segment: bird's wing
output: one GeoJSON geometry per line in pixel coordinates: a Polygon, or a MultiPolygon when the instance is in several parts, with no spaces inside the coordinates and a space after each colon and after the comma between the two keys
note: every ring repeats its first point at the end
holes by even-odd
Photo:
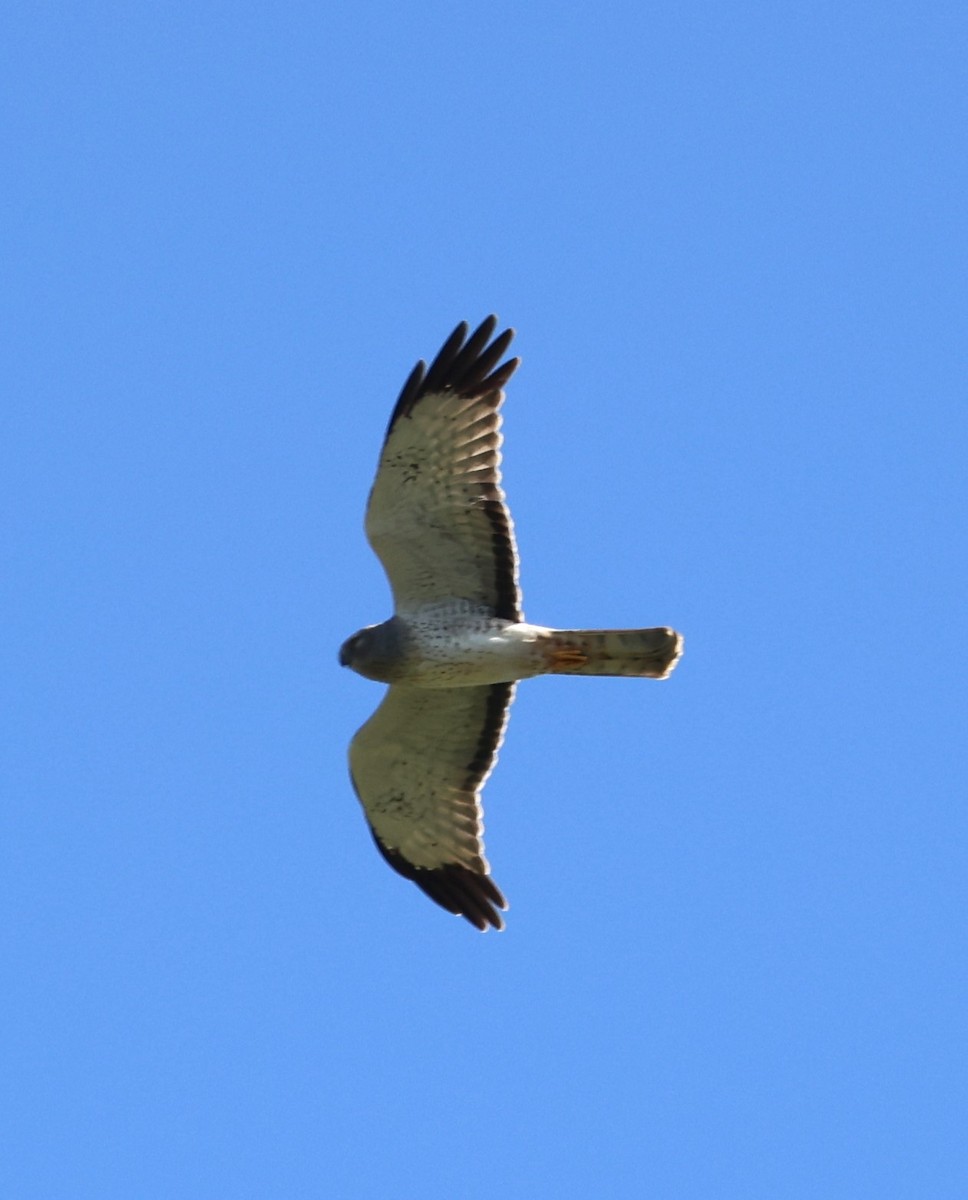
{"type": "Polygon", "coordinates": [[[491,316],[469,338],[467,323],[459,325],[428,368],[420,361],[406,382],[391,416],[366,515],[366,533],[388,576],[398,613],[446,598],[463,598],[508,620],[521,620],[517,554],[511,518],[500,483],[500,412],[504,386],[520,362],[516,357],[498,366],[514,334],[509,328],[491,343],[498,318],[491,316]]]}
{"type": "Polygon", "coordinates": [[[507,909],[506,901],[492,880],[484,854],[480,792],[495,763],[506,725],[515,684],[503,683],[486,686],[433,689],[391,687],[373,716],[359,730],[350,744],[350,771],[355,790],[364,809],[378,848],[390,865],[448,911],[463,916],[481,930],[504,927],[497,909],[507,909]]]}

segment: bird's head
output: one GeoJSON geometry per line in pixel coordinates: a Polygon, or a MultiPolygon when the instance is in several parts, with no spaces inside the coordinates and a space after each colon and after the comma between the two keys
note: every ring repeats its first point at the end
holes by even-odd
{"type": "Polygon", "coordinates": [[[339,657],[340,664],[350,668],[367,678],[381,682],[391,682],[395,673],[394,668],[399,660],[400,639],[395,622],[391,621],[365,627],[346,640],[340,648],[339,657]]]}
{"type": "Polygon", "coordinates": [[[339,653],[339,662],[341,666],[355,669],[356,663],[365,657],[367,637],[373,627],[366,627],[353,635],[342,644],[339,653]]]}

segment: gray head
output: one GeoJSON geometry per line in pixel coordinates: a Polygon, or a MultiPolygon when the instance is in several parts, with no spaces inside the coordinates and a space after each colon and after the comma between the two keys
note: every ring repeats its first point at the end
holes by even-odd
{"type": "Polygon", "coordinates": [[[395,618],[383,623],[365,627],[346,640],[340,648],[339,661],[341,666],[347,666],[367,678],[381,682],[391,682],[398,675],[403,653],[401,632],[395,618]]]}

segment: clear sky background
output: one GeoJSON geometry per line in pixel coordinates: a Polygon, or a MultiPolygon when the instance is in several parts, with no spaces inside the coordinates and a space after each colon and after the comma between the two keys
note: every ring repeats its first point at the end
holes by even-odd
{"type": "Polygon", "coordinates": [[[966,584],[966,251],[968,10],[962,3],[222,4],[9,4],[2,28],[2,580],[2,1089],[6,1096],[0,1194],[16,1200],[262,1200],[349,1197],[935,1200],[968,1196],[966,584]],[[542,679],[522,686],[486,803],[488,856],[511,905],[506,933],[482,935],[434,906],[377,858],[346,776],[345,745],[382,693],[335,662],[347,634],[388,614],[389,591],[362,535],[363,510],[389,408],[416,358],[431,356],[456,323],[497,311],[524,359],[506,402],[505,478],[520,537],[527,616],[548,625],[676,625],[687,652],[670,682],[542,679]]]}

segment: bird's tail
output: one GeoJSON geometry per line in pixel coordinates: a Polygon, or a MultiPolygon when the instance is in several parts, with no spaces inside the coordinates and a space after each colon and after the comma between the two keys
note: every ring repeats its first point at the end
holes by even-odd
{"type": "Polygon", "coordinates": [[[623,630],[554,630],[548,642],[549,673],[577,675],[645,677],[663,679],[671,672],[682,652],[683,639],[675,630],[664,627],[645,629],[623,630]]]}

